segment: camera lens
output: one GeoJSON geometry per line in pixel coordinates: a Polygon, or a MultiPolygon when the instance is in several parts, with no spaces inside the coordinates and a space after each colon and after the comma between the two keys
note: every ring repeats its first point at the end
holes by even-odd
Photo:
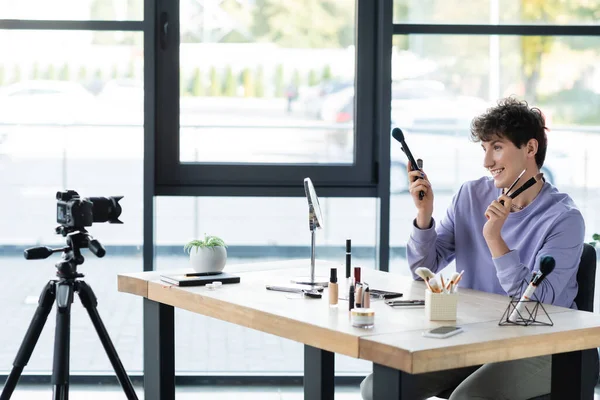
{"type": "Polygon", "coordinates": [[[108,197],[90,197],[87,199],[93,203],[93,222],[101,222],[118,223],[122,223],[118,218],[122,211],[122,207],[117,202],[124,197],[122,196],[112,196],[108,197]]]}

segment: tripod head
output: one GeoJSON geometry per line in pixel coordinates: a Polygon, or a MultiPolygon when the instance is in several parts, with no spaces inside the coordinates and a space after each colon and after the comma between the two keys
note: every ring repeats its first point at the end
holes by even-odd
{"type": "Polygon", "coordinates": [[[57,271],[57,276],[62,279],[73,279],[85,276],[77,271],[77,266],[83,264],[85,260],[81,253],[81,248],[89,248],[92,253],[101,259],[106,253],[106,251],[100,242],[92,237],[83,227],[69,227],[62,225],[56,228],[56,233],[66,237],[67,246],[59,248],[41,247],[35,247],[24,250],[24,256],[26,260],[44,259],[57,252],[63,252],[61,260],[55,264],[57,271]]]}
{"type": "Polygon", "coordinates": [[[62,279],[74,279],[84,275],[77,273],[77,265],[83,264],[84,258],[81,254],[81,248],[89,248],[92,253],[101,259],[106,253],[104,247],[88,233],[85,227],[91,226],[95,222],[105,222],[123,224],[119,219],[122,209],[118,202],[124,196],[97,197],[81,197],[74,189],[56,192],[57,208],[57,221],[60,225],[54,231],[66,238],[68,246],[54,249],[47,247],[36,247],[24,250],[24,259],[44,259],[57,252],[63,252],[61,261],[56,264],[58,277],[62,279]]]}

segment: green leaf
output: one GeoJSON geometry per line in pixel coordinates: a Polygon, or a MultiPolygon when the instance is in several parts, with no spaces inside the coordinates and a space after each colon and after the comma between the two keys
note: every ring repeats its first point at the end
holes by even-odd
{"type": "Polygon", "coordinates": [[[216,236],[207,235],[205,233],[204,240],[193,240],[187,243],[184,247],[184,251],[189,254],[192,249],[203,248],[227,247],[223,239],[216,236]]]}

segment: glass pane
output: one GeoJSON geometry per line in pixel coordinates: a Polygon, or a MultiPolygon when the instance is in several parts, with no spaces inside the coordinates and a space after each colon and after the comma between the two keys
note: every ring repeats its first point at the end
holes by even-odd
{"type": "Polygon", "coordinates": [[[180,161],[203,163],[263,163],[350,164],[354,162],[354,61],[355,0],[341,0],[322,4],[307,0],[300,0],[292,7],[275,7],[263,2],[181,2],[181,112],[180,161]],[[314,20],[323,21],[315,26],[314,20]]]}
{"type": "MultiPolygon", "coordinates": [[[[142,54],[142,33],[104,32],[121,40],[108,46],[94,43],[94,32],[32,31],[0,31],[0,52],[5,55],[0,61],[0,182],[1,197],[0,262],[3,269],[13,272],[0,297],[3,305],[2,318],[10,328],[2,336],[4,350],[0,355],[0,365],[10,368],[36,307],[38,297],[47,281],[55,277],[59,253],[45,260],[27,261],[23,259],[23,249],[34,246],[63,247],[66,243],[65,237],[55,234],[54,228],[58,225],[56,191],[68,189],[75,190],[83,197],[123,195],[121,219],[125,224],[95,223],[87,229],[92,236],[106,247],[106,257],[98,258],[87,249],[81,250],[86,262],[77,268],[98,297],[98,310],[126,369],[130,371],[142,371],[142,336],[136,336],[142,323],[142,300],[116,291],[116,273],[142,270],[141,248],[142,238],[143,126],[139,117],[143,114],[142,54]],[[20,51],[8,51],[12,46],[20,51]]],[[[71,346],[71,372],[112,372],[112,367],[80,301],[76,300],[72,307],[71,346]]],[[[25,372],[49,374],[52,366],[55,314],[54,307],[25,372]]]]}
{"type": "MultiPolygon", "coordinates": [[[[220,236],[228,244],[226,272],[265,270],[268,266],[264,262],[305,258],[308,275],[310,263],[310,233],[307,221],[308,206],[305,198],[158,197],[156,204],[157,269],[161,271],[189,267],[189,256],[184,252],[183,245],[193,239],[202,239],[204,234],[220,236]]],[[[214,319],[179,310],[176,313],[176,368],[178,373],[188,372],[245,374],[252,373],[301,373],[303,369],[303,349],[302,344],[214,319]]],[[[353,265],[374,269],[376,233],[376,199],[363,199],[319,198],[324,220],[324,228],[316,231],[316,259],[334,261],[345,264],[345,239],[351,237],[353,245],[353,265]]],[[[336,371],[365,373],[371,369],[370,363],[338,355],[336,359],[336,371]]]]}
{"type": "Polygon", "coordinates": [[[0,0],[0,14],[2,18],[9,19],[40,20],[143,20],[143,6],[144,0],[86,0],[88,1],[74,0],[46,1],[41,0],[0,0]]]}
{"type": "Polygon", "coordinates": [[[595,24],[600,14],[597,2],[586,0],[480,0],[394,0],[394,23],[444,23],[459,24],[463,23],[474,24],[556,24],[560,25],[577,24],[589,25],[595,24]]]}
{"type": "MultiPolygon", "coordinates": [[[[542,170],[549,181],[572,197],[582,212],[586,223],[586,241],[591,241],[593,233],[600,232],[599,194],[600,190],[600,175],[595,173],[600,167],[600,159],[594,155],[600,143],[600,51],[600,39],[593,37],[483,37],[410,35],[394,37],[393,63],[394,85],[411,84],[418,88],[413,96],[402,100],[392,99],[392,124],[403,129],[407,143],[415,157],[422,158],[435,193],[434,218],[441,219],[461,183],[489,174],[483,167],[483,157],[480,145],[470,141],[469,125],[472,118],[501,98],[512,95],[542,109],[549,125],[547,154],[542,170]],[[443,90],[422,99],[423,88],[435,85],[443,90]]],[[[391,226],[392,270],[403,273],[409,273],[404,256],[412,221],[416,214],[414,204],[407,193],[406,158],[396,140],[391,141],[392,171],[391,226]]]]}

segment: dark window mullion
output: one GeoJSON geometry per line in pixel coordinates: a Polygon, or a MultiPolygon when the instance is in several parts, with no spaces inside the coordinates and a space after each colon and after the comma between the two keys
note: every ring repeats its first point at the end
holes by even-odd
{"type": "Polygon", "coordinates": [[[393,24],[393,31],[394,35],[416,34],[453,35],[510,35],[533,36],[600,36],[600,26],[596,25],[508,25],[475,25],[431,24],[393,24]]]}
{"type": "Polygon", "coordinates": [[[24,20],[0,19],[0,30],[79,30],[102,31],[144,31],[144,21],[78,21],[64,20],[24,20]]]}

